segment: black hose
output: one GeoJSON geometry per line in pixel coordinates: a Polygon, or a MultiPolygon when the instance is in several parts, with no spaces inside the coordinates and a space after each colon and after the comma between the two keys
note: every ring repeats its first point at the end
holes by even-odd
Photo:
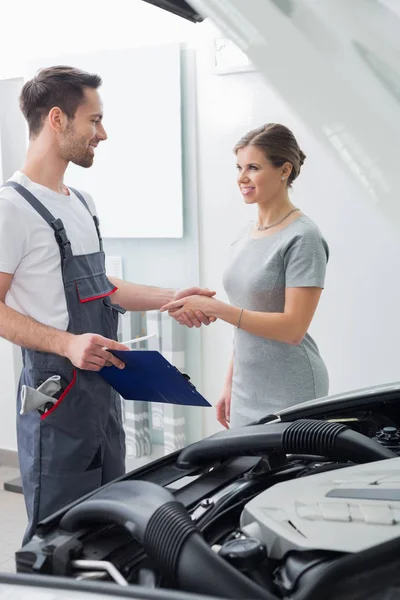
{"type": "Polygon", "coordinates": [[[332,460],[345,460],[360,463],[398,457],[396,454],[381,444],[341,424],[321,421],[304,419],[289,423],[273,423],[239,428],[222,432],[191,445],[182,450],[177,460],[177,466],[185,469],[239,456],[254,455],[264,455],[273,450],[282,450],[287,454],[321,454],[332,460]]]}
{"type": "Polygon", "coordinates": [[[357,432],[350,429],[346,426],[338,423],[304,419],[292,422],[282,435],[282,448],[285,453],[302,453],[323,454],[334,460],[345,460],[357,463],[364,463],[391,458],[397,458],[396,454],[381,444],[357,432]]]}
{"type": "Polygon", "coordinates": [[[60,528],[71,532],[94,524],[103,523],[122,525],[144,548],[149,558],[170,585],[183,590],[235,599],[276,600],[275,596],[246,577],[212,551],[200,534],[185,508],[175,500],[171,492],[151,482],[139,481],[125,481],[112,484],[70,509],[60,521],[60,528]]]}
{"type": "Polygon", "coordinates": [[[150,482],[138,481],[123,481],[108,485],[82,502],[73,506],[62,518],[60,522],[60,527],[68,531],[77,530],[77,525],[84,526],[95,523],[114,523],[122,526],[130,532],[132,536],[143,542],[148,522],[157,509],[174,499],[170,491],[150,482]]]}
{"type": "Polygon", "coordinates": [[[399,457],[396,453],[378,442],[350,429],[345,429],[338,437],[335,449],[335,460],[350,460],[355,463],[365,463],[399,457]]]}
{"type": "Polygon", "coordinates": [[[272,423],[274,424],[256,425],[249,427],[242,427],[220,432],[188,446],[182,450],[177,459],[177,466],[182,469],[187,469],[189,465],[194,465],[199,466],[212,464],[213,462],[220,461],[239,456],[258,456],[266,453],[267,449],[281,448],[283,433],[291,423],[272,423]]]}
{"type": "Polygon", "coordinates": [[[288,428],[283,432],[282,439],[282,448],[287,453],[298,453],[305,452],[315,454],[325,454],[331,458],[335,452],[337,437],[347,429],[345,425],[337,423],[326,422],[315,420],[299,420],[290,424],[288,428]]]}

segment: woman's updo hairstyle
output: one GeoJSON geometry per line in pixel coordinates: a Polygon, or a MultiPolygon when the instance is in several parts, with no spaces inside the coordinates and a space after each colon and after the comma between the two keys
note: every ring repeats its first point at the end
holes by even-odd
{"type": "Polygon", "coordinates": [[[273,123],[269,123],[250,131],[240,139],[234,148],[235,155],[241,149],[250,146],[255,146],[263,151],[266,158],[277,168],[281,167],[285,162],[289,162],[293,167],[286,184],[290,187],[299,174],[301,167],[305,160],[306,156],[300,148],[295,137],[290,129],[283,125],[273,123]]]}

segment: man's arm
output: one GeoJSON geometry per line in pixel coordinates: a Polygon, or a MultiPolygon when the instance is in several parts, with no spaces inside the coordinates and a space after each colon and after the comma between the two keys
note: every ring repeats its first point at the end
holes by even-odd
{"type": "Polygon", "coordinates": [[[112,302],[117,304],[129,311],[140,311],[155,310],[160,308],[166,303],[173,300],[178,290],[143,285],[132,283],[113,277],[109,277],[109,281],[119,289],[111,297],[112,302]]]}
{"type": "MultiPolygon", "coordinates": [[[[119,289],[112,296],[112,302],[117,304],[129,311],[143,311],[160,309],[165,304],[193,294],[209,296],[214,296],[216,293],[205,288],[194,287],[181,290],[155,287],[131,283],[114,277],[109,277],[109,281],[119,289]]],[[[216,319],[212,317],[208,318],[201,311],[197,311],[196,314],[182,315],[179,323],[192,327],[200,327],[201,324],[208,325],[216,319]]]]}
{"type": "Polygon", "coordinates": [[[56,354],[67,358],[77,367],[83,369],[97,371],[106,364],[111,364],[123,368],[125,364],[104,349],[106,347],[112,350],[129,350],[125,346],[96,334],[89,333],[81,335],[76,335],[47,326],[6,306],[5,299],[14,275],[6,273],[0,273],[0,336],[15,344],[29,349],[56,354]]]}

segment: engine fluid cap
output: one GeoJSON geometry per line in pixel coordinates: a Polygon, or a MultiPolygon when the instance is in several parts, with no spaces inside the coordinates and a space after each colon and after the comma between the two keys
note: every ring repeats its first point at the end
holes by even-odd
{"type": "Polygon", "coordinates": [[[399,431],[396,427],[386,426],[381,429],[381,430],[377,432],[376,437],[377,441],[384,445],[388,446],[392,446],[397,447],[400,443],[400,438],[399,431]]]}
{"type": "Polygon", "coordinates": [[[267,554],[265,545],[255,538],[241,538],[226,542],[219,551],[219,555],[238,568],[242,568],[251,567],[252,569],[266,558],[267,554]]]}

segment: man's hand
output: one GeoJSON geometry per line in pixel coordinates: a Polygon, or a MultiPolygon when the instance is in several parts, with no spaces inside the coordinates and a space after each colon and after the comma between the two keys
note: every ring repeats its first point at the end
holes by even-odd
{"type": "Polygon", "coordinates": [[[177,317],[190,312],[196,313],[200,311],[209,318],[213,317],[215,318],[218,313],[218,308],[224,305],[223,303],[212,297],[204,295],[191,295],[193,296],[184,297],[178,300],[175,300],[168,303],[161,307],[160,311],[162,312],[168,310],[171,315],[177,317]]]}
{"type": "Polygon", "coordinates": [[[73,365],[80,369],[95,371],[99,371],[102,367],[113,365],[121,369],[125,368],[125,364],[107,350],[129,350],[128,347],[115,341],[96,334],[88,333],[87,334],[77,335],[70,334],[67,345],[65,355],[71,361],[73,365]]]}
{"type": "MultiPolygon", "coordinates": [[[[207,316],[200,310],[193,311],[189,310],[178,315],[173,313],[175,311],[169,311],[169,315],[177,320],[180,324],[185,325],[191,329],[194,325],[197,329],[202,325],[208,325],[212,322],[215,322],[216,318],[212,316],[210,317],[207,316]]],[[[174,295],[174,301],[194,295],[202,295],[210,297],[214,296],[217,293],[206,288],[193,287],[181,290],[180,290],[174,295]]]]}

